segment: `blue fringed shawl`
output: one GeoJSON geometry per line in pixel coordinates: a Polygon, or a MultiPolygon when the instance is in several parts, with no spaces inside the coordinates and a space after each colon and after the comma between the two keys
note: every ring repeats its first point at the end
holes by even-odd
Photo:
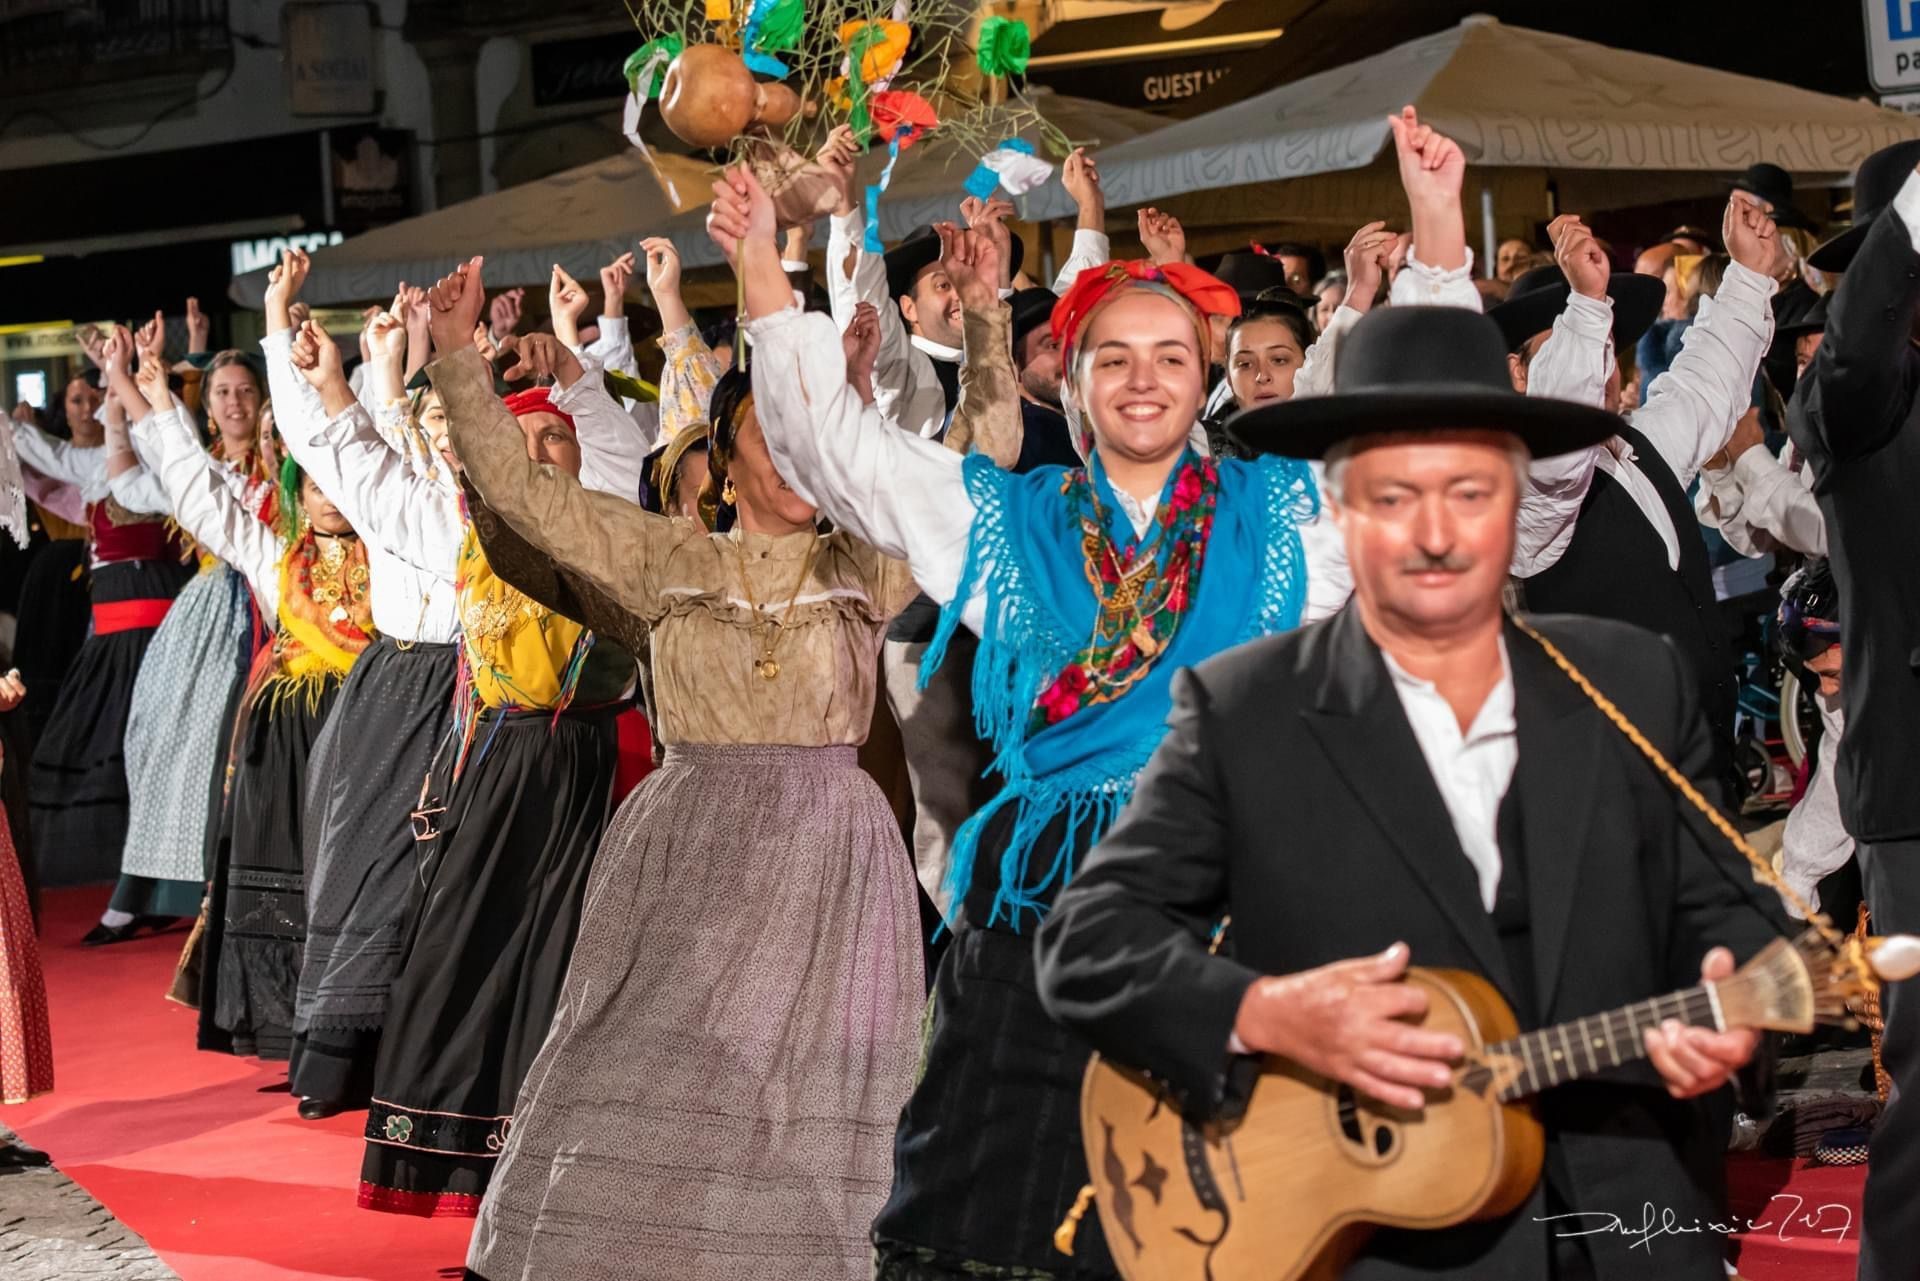
{"type": "MultiPolygon", "coordinates": [[[[922,683],[938,668],[967,602],[985,584],[985,623],[973,670],[972,691],[977,731],[996,751],[993,766],[1006,781],[1002,791],[956,832],[947,884],[956,906],[966,901],[982,831],[1001,809],[1018,807],[1000,866],[1000,884],[987,925],[1005,923],[1018,932],[1027,913],[1040,920],[1055,890],[1071,877],[1077,836],[1098,840],[1131,797],[1135,779],[1164,736],[1174,672],[1248,640],[1297,626],[1306,596],[1306,559],[1298,526],[1319,510],[1318,493],[1306,464],[1273,456],[1220,462],[1218,498],[1195,598],[1169,646],[1142,680],[1116,701],[1087,706],[1057,724],[1029,733],[1036,698],[1083,648],[1092,632],[1098,604],[1087,580],[1081,530],[1062,492],[1063,467],[1048,467],[1020,475],[1003,471],[982,455],[967,457],[962,471],[976,512],[961,580],[922,663],[922,683]],[[1035,850],[1043,831],[1064,814],[1067,828],[1052,851],[1035,850]]],[[[1096,462],[1091,476],[1118,541],[1131,542],[1133,531],[1096,462]]]]}

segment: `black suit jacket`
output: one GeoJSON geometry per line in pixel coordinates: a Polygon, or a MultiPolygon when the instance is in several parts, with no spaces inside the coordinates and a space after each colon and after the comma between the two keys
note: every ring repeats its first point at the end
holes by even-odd
{"type": "MultiPolygon", "coordinates": [[[[1237,648],[1178,676],[1168,736],[1142,776],[1133,802],[1060,897],[1038,940],[1040,990],[1050,1012],[1106,1055],[1155,1073],[1201,1113],[1222,1104],[1228,1041],[1244,991],[1257,975],[1291,973],[1408,941],[1415,965],[1469,969],[1514,992],[1497,934],[1379,652],[1351,604],[1336,619],[1237,648]],[[1207,955],[1207,930],[1230,911],[1233,957],[1207,955]]],[[[1696,984],[1703,952],[1723,942],[1744,959],[1778,933],[1777,919],[1737,853],[1697,833],[1691,810],[1530,639],[1509,626],[1506,643],[1515,690],[1518,761],[1510,793],[1517,796],[1530,914],[1536,1008],[1515,1010],[1523,1027],[1552,1024],[1696,984]]],[[[1648,1201],[1689,1223],[1718,1214],[1725,1132],[1713,1133],[1698,1102],[1674,1102],[1642,1063],[1604,1080],[1565,1086],[1541,1101],[1550,1129],[1549,1176],[1562,1205],[1639,1222],[1648,1201]]],[[[1628,625],[1581,616],[1533,620],[1710,799],[1718,796],[1709,735],[1685,664],[1663,639],[1628,625]]],[[[1436,1233],[1380,1233],[1351,1278],[1498,1277],[1537,1281],[1548,1274],[1542,1189],[1508,1219],[1436,1233]]],[[[1588,1236],[1603,1277],[1721,1277],[1719,1236],[1664,1236],[1630,1255],[1622,1236],[1588,1236]]]]}
{"type": "Polygon", "coordinates": [[[1836,779],[1844,824],[1857,841],[1892,841],[1920,837],[1920,790],[1912,780],[1913,762],[1920,757],[1920,401],[1920,356],[1912,342],[1915,313],[1920,307],[1920,256],[1896,210],[1888,208],[1868,234],[1833,297],[1822,346],[1789,405],[1788,433],[1817,476],[1815,491],[1828,525],[1830,563],[1842,596],[1846,729],[1838,750],[1836,779]]]}

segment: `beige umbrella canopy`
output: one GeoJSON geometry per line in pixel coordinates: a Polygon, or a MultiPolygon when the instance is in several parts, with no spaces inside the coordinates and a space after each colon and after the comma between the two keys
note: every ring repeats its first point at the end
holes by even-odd
{"type": "MultiPolygon", "coordinates": [[[[399,279],[419,283],[434,280],[473,254],[484,254],[489,286],[545,285],[554,262],[583,280],[645,235],[672,237],[690,268],[720,261],[703,231],[710,167],[689,157],[657,156],[682,200],[677,207],[638,151],[628,148],[598,161],[380,228],[315,253],[305,296],[319,306],[390,297],[399,279]]],[[[903,154],[882,207],[882,233],[895,238],[927,215],[903,222],[921,207],[937,207],[942,217],[952,217],[976,158],[940,144],[937,136],[903,154]]],[[[1110,145],[1133,139],[1164,123],[1157,116],[1040,91],[1032,96],[1044,118],[1072,140],[1110,145]]],[[[243,306],[260,307],[268,273],[257,271],[234,278],[229,295],[243,306]]],[[[873,181],[885,162],[884,147],[876,146],[863,161],[861,181],[873,181]]]]}
{"type": "Polygon", "coordinates": [[[1920,120],[1878,106],[1475,17],[1446,30],[1168,127],[1101,155],[1101,169],[1110,207],[1157,202],[1203,225],[1256,222],[1343,233],[1361,221],[1402,211],[1386,117],[1411,102],[1424,119],[1460,142],[1469,160],[1469,197],[1488,189],[1501,209],[1545,216],[1547,179],[1555,182],[1561,207],[1585,212],[1687,198],[1719,191],[1725,179],[1760,161],[1779,164],[1804,185],[1842,181],[1867,154],[1898,140],[1920,136],[1920,120]]]}

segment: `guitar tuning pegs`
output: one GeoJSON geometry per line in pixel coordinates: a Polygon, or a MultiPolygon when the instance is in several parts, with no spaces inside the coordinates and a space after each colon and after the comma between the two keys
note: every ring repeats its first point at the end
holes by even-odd
{"type": "Polygon", "coordinates": [[[1883,981],[1892,982],[1910,978],[1920,973],[1920,937],[1904,934],[1898,934],[1867,940],[1868,961],[1875,974],[1883,981]]]}

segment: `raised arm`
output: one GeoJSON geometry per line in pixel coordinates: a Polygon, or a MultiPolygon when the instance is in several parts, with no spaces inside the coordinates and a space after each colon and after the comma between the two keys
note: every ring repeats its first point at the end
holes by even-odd
{"type": "Polygon", "coordinates": [[[1793,433],[1803,452],[1812,460],[1857,458],[1878,450],[1903,428],[1915,397],[1920,365],[1911,348],[1916,312],[1920,310],[1920,173],[1908,175],[1891,208],[1882,213],[1856,252],[1833,297],[1824,338],[1804,382],[1805,413],[1793,433]]]}
{"type": "Polygon", "coordinates": [[[362,538],[424,572],[451,579],[464,531],[456,494],[436,481],[421,476],[381,438],[339,371],[339,352],[324,331],[309,321],[291,343],[289,332],[271,333],[263,342],[276,406],[288,405],[292,412],[280,411],[283,439],[291,455],[338,507],[362,538]]]}
{"type": "Polygon", "coordinates": [[[83,447],[47,434],[32,424],[15,420],[12,424],[19,461],[53,480],[72,485],[90,501],[105,495],[107,482],[105,450],[102,446],[83,447]]]}
{"type": "Polygon", "coordinates": [[[151,358],[142,361],[139,387],[149,411],[134,428],[138,447],[166,496],[172,515],[202,546],[243,573],[265,612],[277,613],[280,561],[284,549],[278,536],[250,512],[201,443],[191,422],[168,392],[165,368],[151,358]]]}
{"type": "Polygon", "coordinates": [[[625,310],[625,292],[635,267],[634,255],[629,250],[616,257],[599,271],[603,302],[597,325],[598,333],[594,342],[585,348],[583,355],[591,357],[606,369],[638,379],[640,374],[625,310]]]}
{"type": "Polygon", "coordinates": [[[654,575],[667,552],[696,527],[645,512],[629,499],[588,491],[574,477],[528,459],[518,423],[493,391],[493,373],[463,334],[469,334],[483,294],[480,259],[474,259],[437,283],[430,292],[437,357],[427,372],[446,409],[455,454],[460,458],[465,479],[529,546],[578,574],[589,585],[644,622],[654,617],[659,596],[654,575]]]}
{"type": "Polygon", "coordinates": [[[505,375],[509,382],[530,378],[554,378],[551,402],[558,411],[573,418],[581,454],[580,483],[588,489],[636,501],[646,457],[655,443],[654,437],[639,430],[635,420],[604,390],[597,361],[576,356],[555,336],[532,333],[521,340],[517,349],[518,361],[505,375]]]}
{"type": "Polygon", "coordinates": [[[1783,547],[1812,556],[1827,554],[1827,529],[1818,502],[1805,477],[1766,450],[1758,423],[1758,410],[1748,410],[1727,449],[1733,460],[1730,465],[1704,467],[1695,506],[1702,522],[1719,529],[1730,545],[1744,555],[1757,556],[1783,547]]]}
{"type": "Polygon", "coordinates": [[[1063,163],[1061,177],[1063,185],[1077,205],[1076,225],[1070,252],[1052,283],[1053,292],[1061,296],[1070,288],[1082,271],[1103,265],[1112,258],[1110,239],[1105,229],[1105,203],[1095,158],[1083,148],[1076,148],[1063,163]]]}
{"type": "Polygon", "coordinates": [[[962,454],[972,450],[986,454],[1001,468],[1011,470],[1018,462],[1025,432],[1011,350],[1011,310],[998,294],[1000,242],[986,233],[943,225],[938,229],[942,244],[942,262],[962,301],[964,353],[959,374],[959,399],[943,442],[950,451],[962,454]]]}
{"type": "Polygon", "coordinates": [[[965,559],[973,511],[957,455],[932,442],[887,426],[877,411],[863,404],[847,380],[844,354],[832,320],[794,308],[774,237],[772,203],[748,170],[737,166],[715,184],[716,200],[709,216],[709,231],[735,258],[742,279],[755,353],[752,366],[755,411],[777,469],[785,479],[839,525],[887,555],[907,559],[923,590],[943,605],[953,597],[965,559]]]}

